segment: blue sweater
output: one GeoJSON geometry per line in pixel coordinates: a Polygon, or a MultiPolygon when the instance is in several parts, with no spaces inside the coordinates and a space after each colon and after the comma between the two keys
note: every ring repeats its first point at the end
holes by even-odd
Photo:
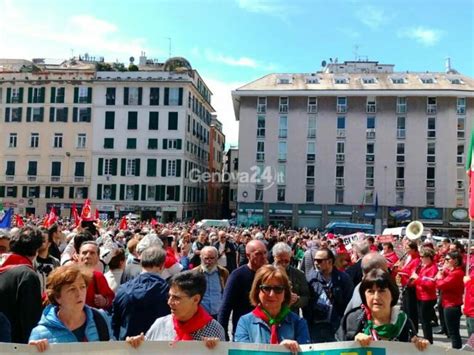
{"type": "MultiPolygon", "coordinates": [[[[50,305],[46,307],[38,324],[32,331],[29,340],[34,340],[47,339],[51,343],[60,343],[79,342],[73,332],[67,328],[57,316],[57,306],[50,305]]],[[[86,315],[86,322],[85,335],[88,342],[99,341],[99,335],[93,318],[93,314],[91,308],[85,304],[84,309],[86,315]]],[[[109,324],[107,318],[102,311],[100,311],[107,323],[109,324]]],[[[108,333],[111,334],[110,328],[108,333]]]]}
{"type": "MultiPolygon", "coordinates": [[[[270,344],[271,330],[268,324],[250,312],[240,318],[237,327],[234,338],[234,341],[247,343],[270,344]]],[[[310,342],[309,331],[306,321],[293,312],[290,312],[280,324],[278,327],[278,334],[279,342],[286,340],[295,340],[300,344],[306,344],[310,342]]]]}

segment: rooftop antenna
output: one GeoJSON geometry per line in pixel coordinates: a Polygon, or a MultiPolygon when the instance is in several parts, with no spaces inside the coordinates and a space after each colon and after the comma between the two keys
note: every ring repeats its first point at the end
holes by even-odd
{"type": "Polygon", "coordinates": [[[359,45],[355,44],[357,45],[354,45],[353,50],[354,56],[354,60],[357,61],[358,57],[358,53],[359,45]]]}
{"type": "Polygon", "coordinates": [[[169,58],[171,58],[171,51],[172,39],[171,37],[167,37],[167,38],[169,42],[169,58]]]}
{"type": "Polygon", "coordinates": [[[74,49],[70,49],[71,51],[71,58],[74,58],[74,49]]]}

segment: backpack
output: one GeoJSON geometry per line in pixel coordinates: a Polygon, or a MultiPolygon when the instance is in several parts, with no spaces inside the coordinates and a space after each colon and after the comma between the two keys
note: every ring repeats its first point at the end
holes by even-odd
{"type": "Polygon", "coordinates": [[[94,322],[96,326],[99,338],[99,341],[109,341],[110,339],[109,329],[106,321],[99,311],[93,308],[91,308],[93,316],[94,322]]]}

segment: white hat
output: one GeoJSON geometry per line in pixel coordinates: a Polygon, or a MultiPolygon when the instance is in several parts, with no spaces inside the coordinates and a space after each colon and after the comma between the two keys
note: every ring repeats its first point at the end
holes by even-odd
{"type": "Polygon", "coordinates": [[[163,242],[158,237],[155,233],[149,233],[143,237],[137,245],[136,250],[138,254],[140,254],[147,248],[154,245],[163,246],[163,242]]]}

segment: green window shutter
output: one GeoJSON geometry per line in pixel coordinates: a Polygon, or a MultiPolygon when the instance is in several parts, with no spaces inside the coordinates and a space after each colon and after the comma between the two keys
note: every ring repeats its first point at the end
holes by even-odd
{"type": "Polygon", "coordinates": [[[158,112],[150,112],[149,115],[149,130],[158,130],[159,128],[159,116],[158,112]]]}
{"type": "Polygon", "coordinates": [[[166,169],[167,165],[167,161],[166,159],[162,159],[161,164],[161,175],[162,177],[166,177],[166,173],[167,173],[166,169]]]}
{"type": "Polygon", "coordinates": [[[4,198],[5,196],[5,186],[0,186],[0,197],[4,198]]]}
{"type": "Polygon", "coordinates": [[[11,90],[12,92],[11,88],[7,88],[7,96],[6,103],[8,103],[6,104],[11,103],[11,90]]]}
{"type": "Polygon", "coordinates": [[[125,198],[125,186],[124,184],[120,184],[119,199],[120,200],[124,200],[125,198]]]}
{"type": "Polygon", "coordinates": [[[55,108],[51,107],[50,106],[50,111],[49,120],[50,122],[54,122],[54,114],[55,108]]]}
{"type": "Polygon", "coordinates": [[[159,200],[162,201],[166,200],[165,199],[166,187],[165,185],[158,185],[159,188],[158,191],[159,200]]]}
{"type": "Polygon", "coordinates": [[[79,99],[79,89],[80,88],[76,87],[74,89],[74,103],[78,103],[79,99]]]}
{"type": "Polygon", "coordinates": [[[169,105],[169,88],[165,88],[164,91],[164,105],[167,105],[165,106],[169,105]]]}
{"type": "Polygon", "coordinates": [[[44,107],[41,107],[40,110],[40,122],[43,122],[44,120],[44,107]]]}
{"type": "Polygon", "coordinates": [[[55,103],[56,99],[56,89],[55,87],[51,87],[51,96],[50,101],[51,103],[55,103]]]}
{"type": "Polygon", "coordinates": [[[23,186],[22,189],[22,197],[24,198],[28,197],[27,194],[27,186],[23,186]]]}
{"type": "Polygon", "coordinates": [[[112,176],[116,176],[117,174],[117,164],[118,160],[117,158],[113,158],[112,160],[111,158],[111,174],[112,176]]]}
{"type": "Polygon", "coordinates": [[[179,139],[177,141],[177,149],[180,150],[182,149],[182,141],[183,140],[179,139]]]}
{"type": "Polygon", "coordinates": [[[158,159],[147,159],[147,176],[150,177],[154,177],[156,176],[157,160],[158,159]]]}
{"type": "Polygon", "coordinates": [[[72,186],[70,187],[69,188],[69,198],[72,199],[74,198],[74,187],[72,186]]]}
{"type": "Polygon", "coordinates": [[[139,195],[140,191],[139,191],[140,189],[140,185],[136,184],[135,186],[134,184],[134,200],[139,200],[139,195]]]}
{"type": "Polygon", "coordinates": [[[91,108],[89,108],[91,107],[87,108],[87,118],[86,122],[91,122],[91,108]]]}
{"type": "Polygon", "coordinates": [[[183,88],[179,88],[179,98],[178,105],[181,106],[182,106],[183,102],[183,88]]]}
{"type": "Polygon", "coordinates": [[[115,112],[113,111],[107,111],[105,114],[105,129],[114,129],[115,117],[115,112]]]}
{"type": "Polygon", "coordinates": [[[137,141],[136,138],[127,138],[127,149],[136,149],[136,145],[137,141]]]}
{"type": "Polygon", "coordinates": [[[144,88],[140,87],[138,89],[138,105],[142,105],[142,101],[143,89],[144,88]]]}
{"type": "Polygon", "coordinates": [[[138,125],[137,118],[137,112],[135,111],[132,111],[128,112],[128,118],[127,129],[132,130],[136,130],[138,125]]]}
{"type": "Polygon", "coordinates": [[[10,114],[10,108],[6,107],[8,108],[5,108],[5,122],[9,122],[11,121],[10,114]]]}
{"type": "Polygon", "coordinates": [[[177,159],[176,162],[176,177],[180,177],[181,175],[181,159],[177,159]]]}
{"type": "Polygon", "coordinates": [[[33,99],[33,88],[29,87],[31,88],[28,88],[28,103],[32,103],[33,99]]]}
{"type": "Polygon", "coordinates": [[[46,198],[50,198],[51,192],[51,188],[50,186],[46,186],[45,197],[46,198]]]}
{"type": "Polygon", "coordinates": [[[114,184],[115,185],[111,185],[111,198],[112,200],[116,200],[116,185],[114,184]]]}
{"type": "Polygon", "coordinates": [[[180,199],[180,186],[178,185],[176,185],[174,191],[175,189],[175,194],[174,199],[175,201],[179,201],[180,199]]]}
{"type": "Polygon", "coordinates": [[[21,88],[19,88],[19,103],[23,103],[23,96],[24,90],[21,86],[21,88]]]}
{"type": "Polygon", "coordinates": [[[45,87],[41,87],[40,90],[40,96],[39,101],[40,103],[44,103],[45,101],[45,87]]]}
{"type": "Polygon", "coordinates": [[[140,158],[136,158],[138,159],[135,159],[135,176],[140,176],[140,158]]]}
{"type": "Polygon", "coordinates": [[[177,130],[178,128],[178,112],[169,112],[168,115],[168,130],[177,130]]]}
{"type": "Polygon", "coordinates": [[[141,200],[144,201],[146,200],[146,185],[141,185],[141,200]]]}
{"type": "Polygon", "coordinates": [[[15,187],[12,187],[12,197],[15,197],[16,199],[17,195],[18,188],[17,186],[13,186],[15,187]]]}
{"type": "Polygon", "coordinates": [[[98,184],[97,187],[97,200],[102,200],[102,184],[98,184]]]}
{"type": "Polygon", "coordinates": [[[124,97],[123,99],[124,105],[128,105],[128,103],[129,89],[130,88],[126,87],[124,89],[124,97]]]}
{"type": "Polygon", "coordinates": [[[98,161],[98,176],[102,176],[103,174],[103,166],[104,160],[103,158],[99,158],[98,161]]]}
{"type": "Polygon", "coordinates": [[[87,103],[90,103],[88,104],[92,103],[92,87],[89,87],[88,90],[87,103]]]}
{"type": "Polygon", "coordinates": [[[126,160],[127,159],[123,158],[121,160],[121,176],[125,176],[126,174],[126,160]]]}
{"type": "Polygon", "coordinates": [[[32,108],[30,107],[27,108],[27,113],[26,122],[31,122],[31,116],[32,108]]]}
{"type": "Polygon", "coordinates": [[[73,109],[73,122],[78,122],[78,109],[79,108],[75,107],[73,109]]]}
{"type": "Polygon", "coordinates": [[[163,139],[162,149],[165,150],[167,150],[168,140],[169,139],[163,139]]]}

